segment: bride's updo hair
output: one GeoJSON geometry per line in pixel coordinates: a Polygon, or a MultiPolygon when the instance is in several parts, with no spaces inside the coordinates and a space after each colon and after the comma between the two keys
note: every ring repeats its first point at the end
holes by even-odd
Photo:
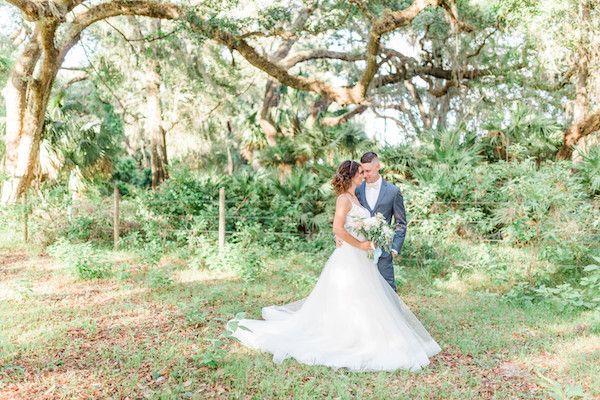
{"type": "Polygon", "coordinates": [[[331,183],[337,195],[339,195],[345,192],[350,188],[352,180],[359,170],[360,165],[357,161],[347,160],[342,162],[338,168],[336,173],[333,178],[331,183]]]}

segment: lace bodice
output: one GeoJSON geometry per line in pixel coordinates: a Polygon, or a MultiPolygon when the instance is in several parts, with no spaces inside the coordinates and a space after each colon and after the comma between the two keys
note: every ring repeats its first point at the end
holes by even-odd
{"type": "Polygon", "coordinates": [[[365,240],[364,236],[358,232],[357,223],[359,220],[370,217],[370,212],[365,208],[351,201],[352,206],[347,215],[344,227],[350,234],[356,238],[361,241],[365,240]]]}

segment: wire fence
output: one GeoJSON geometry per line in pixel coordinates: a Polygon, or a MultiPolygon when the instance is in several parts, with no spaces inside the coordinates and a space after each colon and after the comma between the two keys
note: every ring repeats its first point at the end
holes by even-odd
{"type": "MultiPolygon", "coordinates": [[[[471,201],[456,201],[452,200],[444,201],[437,200],[435,201],[427,201],[426,205],[445,205],[449,206],[456,205],[508,205],[509,200],[503,201],[481,201],[477,200],[471,201]]],[[[196,203],[210,204],[218,205],[219,197],[215,196],[206,197],[202,196],[195,196],[194,199],[196,203]]],[[[240,200],[238,199],[226,199],[224,204],[232,206],[245,206],[247,202],[252,199],[249,197],[245,197],[240,200]]],[[[591,200],[579,200],[577,201],[569,201],[569,205],[579,205],[584,204],[589,205],[591,200]]]]}
{"type": "MultiPolygon", "coordinates": [[[[219,236],[220,247],[224,246],[224,236],[240,234],[240,230],[231,229],[232,226],[239,226],[249,222],[261,225],[270,224],[265,234],[283,237],[308,239],[318,233],[314,226],[306,232],[273,229],[272,224],[280,227],[284,225],[300,226],[302,222],[295,216],[258,214],[255,209],[258,205],[251,195],[227,199],[223,188],[220,196],[197,196],[192,198],[198,206],[188,208],[188,214],[178,216],[190,222],[189,229],[198,235],[208,235],[215,234],[219,236]],[[193,225],[196,219],[204,219],[208,227],[195,229],[193,225]],[[219,229],[209,227],[214,226],[218,223],[219,229]],[[251,213],[247,213],[249,208],[251,213]]],[[[470,232],[463,232],[463,236],[476,243],[501,243],[507,241],[499,235],[498,223],[489,219],[479,220],[473,220],[458,218],[449,218],[437,212],[430,215],[417,218],[412,218],[408,215],[407,227],[415,229],[422,228],[431,228],[439,230],[442,223],[448,231],[459,229],[477,228],[470,232]],[[493,232],[488,232],[491,226],[493,232]]],[[[118,247],[120,231],[119,227],[120,221],[119,214],[123,212],[120,203],[120,195],[116,189],[112,198],[108,198],[103,202],[107,208],[112,207],[115,247],[118,247]]],[[[427,206],[442,205],[451,208],[457,205],[473,207],[481,205],[498,205],[507,206],[507,202],[495,201],[428,201],[427,206]]],[[[30,206],[26,195],[22,204],[15,206],[21,208],[22,227],[24,240],[28,241],[30,217],[29,219],[30,206]]],[[[581,244],[600,244],[600,233],[577,239],[581,244]]],[[[174,234],[183,229],[171,226],[161,226],[161,233],[166,234],[174,234]]],[[[572,207],[582,204],[590,205],[590,201],[582,201],[568,203],[572,207]]],[[[185,211],[187,207],[183,207],[178,211],[185,211]]],[[[77,204],[70,204],[76,209],[77,204]]]]}

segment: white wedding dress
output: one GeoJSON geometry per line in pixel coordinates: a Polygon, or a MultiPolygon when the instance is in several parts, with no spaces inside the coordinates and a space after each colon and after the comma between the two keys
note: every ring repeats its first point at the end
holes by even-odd
{"type": "MultiPolygon", "coordinates": [[[[304,364],[329,366],[335,368],[347,368],[354,371],[392,371],[398,369],[418,370],[429,363],[429,358],[441,351],[439,346],[381,275],[376,266],[367,256],[367,252],[345,243],[330,256],[314,288],[308,297],[294,303],[280,306],[270,306],[262,309],[263,320],[242,319],[232,335],[246,346],[272,353],[275,363],[290,357],[304,364]]],[[[364,240],[354,227],[357,219],[370,216],[369,211],[353,202],[345,223],[346,230],[360,240],[364,240]]]]}

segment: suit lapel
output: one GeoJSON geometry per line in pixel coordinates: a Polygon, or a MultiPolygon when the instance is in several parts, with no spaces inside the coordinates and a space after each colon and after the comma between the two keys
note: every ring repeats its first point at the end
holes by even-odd
{"type": "Polygon", "coordinates": [[[358,188],[359,200],[364,207],[371,211],[370,207],[366,199],[366,183],[364,180],[358,188]]]}

